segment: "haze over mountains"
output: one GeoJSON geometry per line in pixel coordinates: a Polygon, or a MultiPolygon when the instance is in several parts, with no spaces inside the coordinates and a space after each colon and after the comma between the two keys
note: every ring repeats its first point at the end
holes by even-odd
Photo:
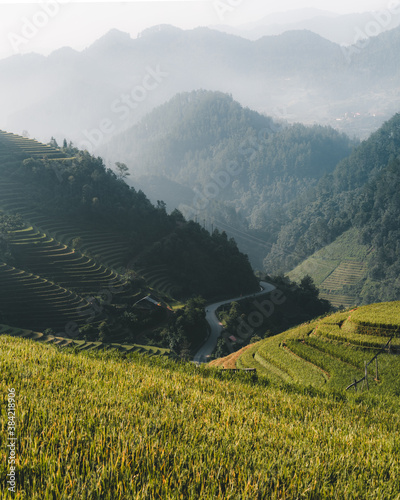
{"type": "Polygon", "coordinates": [[[398,27],[400,23],[400,18],[397,13],[390,10],[347,14],[343,15],[315,8],[307,8],[271,14],[256,22],[244,24],[235,28],[224,25],[217,25],[212,28],[252,40],[256,40],[265,36],[279,35],[287,31],[300,30],[309,30],[337,44],[348,46],[356,44],[360,40],[398,27]],[[378,28],[374,25],[378,22],[378,28]]]}
{"type": "Polygon", "coordinates": [[[26,131],[32,136],[47,142],[52,135],[61,140],[65,137],[78,145],[94,150],[112,136],[137,122],[156,106],[166,102],[179,92],[197,89],[215,90],[229,93],[243,105],[281,120],[293,122],[328,124],[357,137],[366,137],[392,115],[400,105],[399,86],[399,51],[395,50],[399,42],[400,28],[380,34],[361,44],[346,49],[308,30],[290,31],[278,36],[269,36],[253,41],[206,28],[185,31],[171,26],[159,26],[145,31],[138,39],[131,39],[128,34],[113,30],[82,52],[66,48],[57,51],[47,57],[31,54],[14,56],[0,61],[0,127],[19,133],[26,131]]]}
{"type": "MultiPolygon", "coordinates": [[[[186,499],[398,499],[400,488],[399,434],[400,358],[400,39],[400,0],[382,14],[338,16],[314,8],[275,15],[229,34],[209,27],[184,30],[165,24],[148,29],[135,39],[115,28],[81,52],[63,47],[47,57],[33,54],[14,56],[0,62],[0,384],[7,415],[7,459],[1,464],[0,499],[186,499]]],[[[28,47],[55,47],[63,35],[73,44],[124,18],[126,29],[135,34],[150,22],[182,22],[185,28],[198,26],[203,18],[216,20],[215,5],[237,6],[229,24],[243,12],[270,12],[279,4],[265,1],[207,0],[191,2],[42,2],[32,19],[37,21],[51,10],[61,13],[28,47]],[[67,31],[51,35],[62,25],[67,31]]],[[[324,5],[348,11],[384,0],[325,1],[324,5]]],[[[0,8],[0,32],[26,4],[7,5],[0,8]]],[[[317,5],[317,0],[296,0],[296,5],[317,5]]]]}

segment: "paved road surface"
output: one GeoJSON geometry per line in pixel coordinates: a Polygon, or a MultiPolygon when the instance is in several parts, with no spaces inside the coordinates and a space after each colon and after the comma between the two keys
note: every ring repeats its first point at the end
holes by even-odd
{"type": "Polygon", "coordinates": [[[220,336],[223,329],[216,315],[216,311],[220,306],[241,300],[249,297],[253,297],[273,291],[276,287],[266,282],[260,282],[261,290],[260,292],[241,297],[235,298],[220,302],[207,306],[206,311],[206,319],[210,326],[211,332],[207,341],[199,350],[196,354],[193,361],[197,363],[205,363],[209,361],[209,357],[216,347],[218,339],[220,336]]]}

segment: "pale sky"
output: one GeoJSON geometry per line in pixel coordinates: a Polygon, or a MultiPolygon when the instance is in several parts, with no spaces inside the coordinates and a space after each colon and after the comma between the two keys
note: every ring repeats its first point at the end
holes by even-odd
{"type": "Polygon", "coordinates": [[[199,26],[227,25],[235,26],[259,20],[269,14],[308,7],[312,7],[337,13],[345,13],[386,10],[395,5],[399,10],[400,0],[210,0],[186,0],[180,1],[156,0],[120,2],[116,1],[100,2],[83,2],[75,0],[44,0],[40,2],[7,2],[0,0],[0,59],[16,54],[34,52],[46,55],[63,46],[69,46],[77,50],[82,50],[113,28],[130,33],[133,38],[146,28],[160,24],[171,24],[188,30],[199,26]]]}

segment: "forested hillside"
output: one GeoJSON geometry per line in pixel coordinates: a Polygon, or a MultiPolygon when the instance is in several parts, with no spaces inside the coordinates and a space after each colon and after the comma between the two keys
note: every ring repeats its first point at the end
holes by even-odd
{"type": "MultiPolygon", "coordinates": [[[[282,226],[276,243],[267,257],[265,263],[267,267],[287,271],[318,250],[332,243],[341,235],[350,230],[356,231],[357,239],[352,239],[351,245],[363,245],[367,252],[361,250],[362,256],[358,259],[366,265],[366,275],[346,291],[355,294],[365,303],[381,300],[395,300],[400,298],[400,289],[398,279],[400,256],[398,241],[400,222],[399,190],[400,161],[400,116],[398,113],[378,131],[365,141],[347,158],[338,164],[334,172],[325,176],[316,187],[304,197],[296,201],[288,212],[287,220],[282,226]]],[[[348,245],[343,243],[342,253],[349,251],[348,245]]]]}
{"type": "Polygon", "coordinates": [[[86,152],[73,150],[74,158],[61,161],[39,158],[28,158],[22,162],[10,161],[2,162],[2,175],[26,190],[26,203],[30,203],[35,209],[81,221],[119,232],[128,243],[124,264],[133,263],[137,265],[165,265],[174,285],[179,286],[187,296],[198,294],[208,295],[252,290],[256,282],[245,256],[239,253],[233,240],[229,241],[225,234],[216,231],[211,235],[193,222],[186,223],[178,211],[168,216],[162,203],[155,207],[151,204],[142,191],[137,191],[125,183],[123,178],[104,166],[102,159],[93,157],[86,152]],[[191,252],[196,252],[195,259],[191,252]]]}
{"type": "MultiPolygon", "coordinates": [[[[337,306],[399,299],[400,293],[397,277],[399,255],[396,242],[399,228],[398,197],[398,159],[400,150],[399,115],[393,117],[368,139],[359,144],[329,128],[318,126],[290,125],[279,123],[242,107],[229,96],[219,93],[198,91],[179,95],[147,116],[141,123],[113,140],[108,146],[108,151],[116,151],[126,162],[140,185],[151,186],[154,199],[165,199],[170,210],[178,206],[184,214],[208,226],[223,229],[236,239],[241,249],[248,254],[254,266],[271,274],[287,273],[320,250],[334,244],[334,251],[314,259],[312,266],[305,266],[317,284],[323,288],[325,296],[337,306]]],[[[298,271],[294,275],[298,281],[304,276],[298,271]]]]}
{"type": "Polygon", "coordinates": [[[354,143],[347,136],[340,134],[329,127],[280,124],[269,118],[241,106],[229,96],[221,93],[201,91],[179,95],[147,116],[140,124],[111,141],[103,151],[106,156],[116,155],[128,164],[135,183],[141,185],[146,192],[151,192],[154,201],[162,198],[170,211],[178,207],[186,216],[224,229],[238,241],[240,248],[248,254],[253,264],[260,267],[281,223],[288,203],[305,193],[327,173],[332,172],[338,162],[350,154],[354,143]]]}

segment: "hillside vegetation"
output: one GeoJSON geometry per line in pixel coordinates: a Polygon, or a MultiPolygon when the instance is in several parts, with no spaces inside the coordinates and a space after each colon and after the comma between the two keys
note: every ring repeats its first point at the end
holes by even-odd
{"type": "Polygon", "coordinates": [[[64,350],[66,348],[78,351],[99,351],[116,350],[125,353],[136,353],[145,354],[149,356],[166,356],[175,358],[176,354],[172,351],[168,349],[161,349],[156,347],[133,344],[130,345],[126,343],[122,344],[98,342],[93,342],[62,337],[55,336],[51,334],[32,331],[0,324],[0,335],[10,336],[12,337],[32,340],[49,345],[53,345],[64,350]]]}
{"type": "Polygon", "coordinates": [[[305,277],[298,283],[292,282],[286,277],[265,277],[261,280],[266,281],[274,286],[275,290],[257,298],[252,297],[227,304],[218,308],[217,315],[224,329],[213,355],[216,358],[220,358],[247,345],[263,338],[271,337],[314,318],[326,314],[332,310],[330,303],[323,299],[319,298],[319,292],[310,278],[305,277]]]}
{"type": "Polygon", "coordinates": [[[365,390],[368,381],[369,391],[376,394],[385,394],[400,395],[399,371],[400,367],[400,302],[377,304],[339,313],[307,323],[257,343],[239,353],[211,362],[212,366],[227,367],[232,368],[231,356],[235,360],[234,366],[238,368],[256,368],[258,373],[277,383],[296,383],[305,386],[325,388],[329,390],[343,390],[356,380],[361,380],[365,374],[365,362],[369,363],[392,338],[388,346],[378,357],[378,379],[376,375],[376,362],[368,366],[368,380],[358,385],[358,390],[363,385],[365,390]]]}
{"type": "Polygon", "coordinates": [[[62,337],[57,337],[53,335],[39,332],[35,332],[31,330],[25,330],[21,328],[16,328],[5,325],[0,325],[0,335],[5,335],[18,338],[33,340],[49,345],[54,345],[62,349],[74,349],[77,351],[101,351],[116,350],[125,353],[132,353],[134,352],[151,356],[166,356],[175,358],[176,354],[169,349],[160,349],[156,347],[125,343],[123,344],[98,342],[92,342],[84,340],[79,340],[62,337]]]}
{"type": "Polygon", "coordinates": [[[109,158],[116,155],[127,163],[133,176],[132,183],[137,183],[156,200],[163,198],[169,211],[179,208],[185,216],[225,230],[236,239],[242,250],[248,254],[253,265],[261,269],[263,260],[275,240],[289,203],[312,188],[325,174],[333,171],[338,162],[350,154],[356,142],[329,127],[282,124],[242,106],[230,96],[219,92],[195,91],[177,95],[172,100],[156,109],[134,127],[112,139],[102,151],[109,158]]]}
{"type": "Polygon", "coordinates": [[[356,228],[351,228],[326,246],[309,257],[288,274],[289,278],[299,282],[304,276],[311,276],[320,291],[320,297],[328,300],[333,306],[338,308],[343,307],[348,308],[357,305],[360,301],[359,288],[368,276],[367,262],[373,247],[367,243],[362,244],[360,231],[356,228]]]}
{"type": "Polygon", "coordinates": [[[398,247],[399,231],[400,114],[394,116],[361,144],[328,127],[283,124],[243,107],[230,96],[217,92],[196,91],[180,94],[148,115],[137,125],[111,140],[104,154],[118,153],[126,162],[140,185],[150,190],[154,199],[165,199],[169,210],[179,207],[185,216],[200,221],[209,228],[217,227],[235,238],[240,248],[248,255],[254,267],[271,275],[290,272],[300,281],[304,276],[303,269],[318,263],[309,273],[322,290],[323,296],[337,306],[349,306],[400,299],[400,286],[398,281],[400,256],[398,247]],[[321,249],[328,252],[316,255],[321,249]],[[327,254],[337,254],[331,259],[327,254]]]}
{"type": "Polygon", "coordinates": [[[72,245],[78,242],[80,248],[100,257],[108,251],[115,252],[107,238],[113,239],[114,245],[122,253],[119,267],[137,267],[166,266],[166,276],[179,289],[176,295],[187,296],[199,294],[206,296],[235,292],[244,292],[258,288],[247,258],[239,253],[233,240],[229,240],[224,233],[215,232],[211,235],[197,224],[186,223],[179,211],[167,216],[162,202],[155,208],[142,192],[128,187],[123,178],[105,167],[101,158],[95,158],[84,152],[73,150],[75,157],[60,162],[44,156],[41,150],[36,154],[23,152],[23,144],[35,142],[20,138],[17,146],[9,139],[10,134],[3,133],[0,137],[0,150],[3,160],[0,166],[0,182],[5,183],[0,200],[0,207],[14,213],[19,213],[28,221],[32,220],[44,233],[50,224],[58,223],[59,239],[67,237],[72,245]],[[89,228],[98,236],[97,240],[93,234],[81,234],[89,228]],[[106,240],[102,246],[101,236],[104,232],[106,240]],[[69,227],[59,228],[60,223],[64,223],[69,227]],[[27,158],[21,162],[18,155],[27,158]],[[70,233],[75,227],[75,234],[70,233]]]}
{"type": "MultiPolygon", "coordinates": [[[[397,114],[368,139],[355,149],[351,155],[339,163],[332,173],[326,175],[319,181],[318,185],[304,196],[297,199],[287,211],[276,240],[265,260],[265,265],[273,269],[288,272],[310,257],[315,261],[324,260],[332,247],[337,249],[336,256],[342,255],[336,265],[331,268],[331,273],[341,264],[350,260],[360,263],[359,279],[349,283],[342,282],[346,289],[330,288],[334,292],[356,298],[356,304],[400,299],[400,290],[398,281],[400,257],[398,245],[400,210],[398,192],[399,188],[400,156],[400,137],[399,133],[400,115],[397,114]],[[316,254],[321,248],[326,249],[328,253],[316,254]]],[[[321,267],[317,266],[310,273],[316,282],[329,291],[329,287],[323,286],[319,275],[321,267]]],[[[299,277],[298,269],[292,276],[299,277]]]]}
{"type": "Polygon", "coordinates": [[[61,149],[1,131],[0,136],[0,323],[43,332],[50,328],[56,336],[108,342],[153,343],[158,347],[182,347],[190,341],[195,345],[203,339],[204,331],[194,330],[189,319],[180,330],[174,328],[175,314],[170,310],[176,298],[185,300],[200,295],[209,298],[257,290],[257,282],[246,256],[239,252],[234,241],[218,231],[211,234],[193,222],[187,223],[178,211],[169,216],[161,202],[155,208],[142,192],[128,187],[123,178],[123,169],[117,174],[106,168],[101,160],[65,144],[61,149]]]}
{"type": "MultiPolygon", "coordinates": [[[[5,401],[9,390],[15,389],[15,411],[17,420],[16,477],[15,493],[8,492],[5,480],[0,483],[1,496],[5,500],[13,498],[37,500],[45,498],[122,500],[127,498],[210,499],[355,498],[396,499],[400,490],[400,473],[398,454],[400,424],[397,398],[382,400],[365,396],[341,395],[329,396],[310,389],[306,391],[288,386],[277,388],[248,375],[233,374],[134,355],[125,358],[118,354],[61,352],[53,346],[35,343],[27,340],[0,336],[0,389],[5,401]]],[[[6,403],[1,405],[1,436],[7,435],[6,403]]],[[[0,464],[0,474],[6,478],[8,468],[4,459],[0,464]]]]}

